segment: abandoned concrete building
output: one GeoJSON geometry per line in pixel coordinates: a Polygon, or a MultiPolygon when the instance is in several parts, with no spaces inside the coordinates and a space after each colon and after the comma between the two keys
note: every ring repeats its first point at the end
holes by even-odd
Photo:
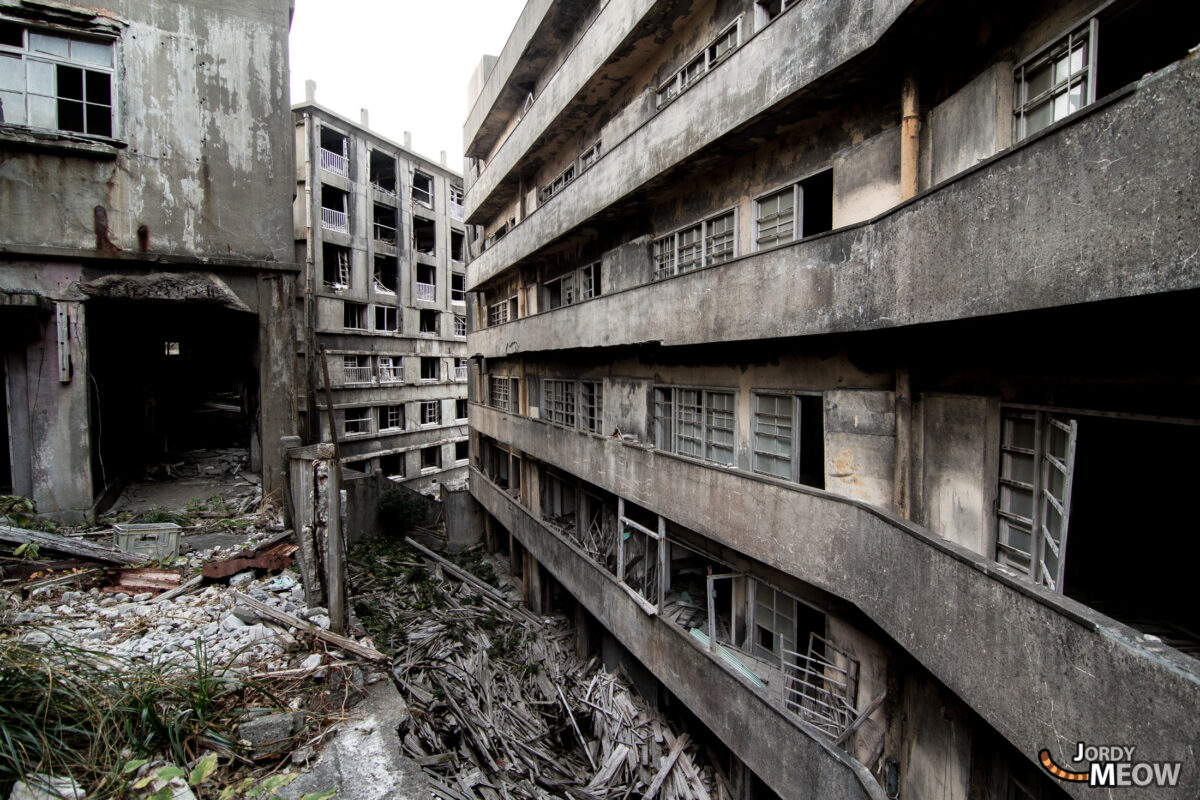
{"type": "Polygon", "coordinates": [[[747,796],[802,798],[1037,798],[1094,796],[1095,788],[1054,778],[1040,755],[1074,771],[1077,743],[1127,743],[1142,761],[1185,763],[1176,788],[1157,787],[1155,797],[1197,796],[1194,743],[1200,740],[1200,620],[1189,587],[1200,550],[1187,503],[1200,475],[1200,367],[1193,344],[1200,275],[1197,213],[1200,9],[1170,0],[963,2],[959,0],[529,0],[500,56],[484,58],[471,84],[465,133],[469,268],[471,493],[484,509],[490,546],[509,552],[531,604],[562,603],[606,659],[621,653],[648,695],[692,718],[722,744],[747,796]]]}
{"type": "Polygon", "coordinates": [[[103,4],[3,0],[0,4],[0,375],[7,406],[0,420],[0,492],[32,496],[43,513],[67,522],[86,516],[129,481],[200,447],[234,452],[235,468],[260,471],[267,494],[278,488],[280,437],[295,432],[292,313],[296,275],[291,231],[292,143],[287,99],[289,0],[167,2],[163,0],[115,0],[103,4]]]}
{"type": "Polygon", "coordinates": [[[403,147],[368,129],[366,114],[359,125],[315,104],[315,85],[310,81],[307,102],[294,107],[298,185],[295,215],[297,258],[305,263],[300,354],[309,389],[307,407],[301,409],[302,424],[312,441],[331,441],[328,397],[344,466],[361,472],[376,473],[430,495],[442,484],[465,485],[468,455],[465,272],[466,231],[463,222],[463,192],[461,175],[414,152],[407,132],[403,147]]]}

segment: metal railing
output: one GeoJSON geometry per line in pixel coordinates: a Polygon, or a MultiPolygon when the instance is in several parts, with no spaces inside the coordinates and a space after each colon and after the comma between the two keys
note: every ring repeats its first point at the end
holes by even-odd
{"type": "Polygon", "coordinates": [[[348,177],[348,173],[347,160],[345,156],[323,148],[319,148],[319,160],[321,169],[344,177],[348,177]]]}
{"type": "Polygon", "coordinates": [[[371,181],[371,185],[379,192],[390,197],[396,197],[396,192],[394,184],[391,188],[386,187],[375,181],[371,181]]]}
{"type": "Polygon", "coordinates": [[[368,383],[372,381],[372,371],[370,365],[362,366],[350,366],[348,365],[343,367],[343,378],[345,383],[368,383]]]}
{"type": "Polygon", "coordinates": [[[347,213],[328,208],[321,206],[321,219],[322,227],[327,229],[349,233],[347,213]]]}
{"type": "Polygon", "coordinates": [[[379,370],[380,383],[403,383],[403,367],[399,365],[393,365],[389,366],[381,364],[379,370]]]}
{"type": "Polygon", "coordinates": [[[463,382],[467,380],[467,365],[456,365],[454,375],[456,381],[463,382]]]}
{"type": "Polygon", "coordinates": [[[397,231],[395,227],[389,226],[379,222],[373,222],[374,240],[392,245],[396,245],[397,239],[397,231]]]}
{"type": "Polygon", "coordinates": [[[452,218],[460,221],[464,219],[464,209],[463,204],[451,201],[448,205],[449,214],[452,218]]]}
{"type": "Polygon", "coordinates": [[[813,632],[810,636],[808,654],[803,654],[781,648],[780,665],[782,674],[781,687],[781,700],[784,708],[820,730],[835,742],[856,717],[855,705],[859,667],[858,662],[813,632]]]}
{"type": "Polygon", "coordinates": [[[437,285],[417,282],[416,285],[416,301],[434,302],[436,286],[437,285]]]}

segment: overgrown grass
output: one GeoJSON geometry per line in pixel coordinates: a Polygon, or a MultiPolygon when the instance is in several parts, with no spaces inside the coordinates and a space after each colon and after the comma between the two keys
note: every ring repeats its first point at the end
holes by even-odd
{"type": "Polygon", "coordinates": [[[279,707],[283,705],[265,683],[238,677],[199,645],[185,664],[143,661],[93,651],[57,640],[34,646],[9,637],[0,639],[0,795],[6,794],[12,783],[34,774],[69,774],[89,789],[88,797],[128,797],[121,769],[132,758],[163,755],[176,764],[186,765],[208,750],[233,754],[240,749],[233,732],[241,712],[250,701],[279,707]]]}

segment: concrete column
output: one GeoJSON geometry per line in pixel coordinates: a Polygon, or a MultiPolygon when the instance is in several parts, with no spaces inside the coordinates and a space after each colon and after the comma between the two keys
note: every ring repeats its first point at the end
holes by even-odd
{"type": "Polygon", "coordinates": [[[899,365],[896,369],[895,384],[895,405],[896,437],[894,483],[894,504],[896,513],[906,519],[910,519],[912,490],[911,484],[912,415],[911,379],[907,367],[899,365]]]}
{"type": "Polygon", "coordinates": [[[294,377],[295,365],[295,336],[292,312],[294,301],[294,277],[289,274],[278,273],[260,276],[258,284],[259,358],[259,402],[260,406],[259,431],[262,464],[261,468],[264,497],[281,490],[285,481],[283,457],[277,444],[285,436],[295,435],[297,426],[294,377]]]}

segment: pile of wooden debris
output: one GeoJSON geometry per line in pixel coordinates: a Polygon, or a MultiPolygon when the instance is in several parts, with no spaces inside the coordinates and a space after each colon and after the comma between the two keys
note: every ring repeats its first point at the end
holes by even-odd
{"type": "Polygon", "coordinates": [[[410,549],[375,547],[350,563],[357,610],[379,645],[394,652],[392,673],[412,712],[412,722],[402,739],[406,753],[424,767],[435,796],[451,800],[552,797],[591,800],[636,797],[723,799],[732,796],[727,779],[711,765],[709,756],[685,734],[676,736],[669,723],[632,690],[620,672],[608,673],[594,658],[584,662],[573,653],[573,632],[565,619],[536,617],[498,589],[409,539],[410,549]]]}

